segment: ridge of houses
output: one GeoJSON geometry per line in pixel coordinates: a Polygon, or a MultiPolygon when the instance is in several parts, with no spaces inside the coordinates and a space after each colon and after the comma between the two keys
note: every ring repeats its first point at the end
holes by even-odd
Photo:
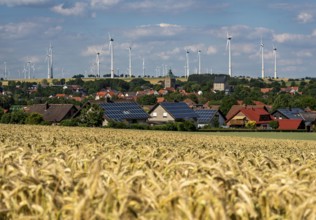
{"type": "MultiPolygon", "coordinates": [[[[123,122],[131,124],[136,123],[155,125],[171,122],[184,121],[188,120],[194,122],[198,128],[209,127],[240,128],[245,128],[248,122],[253,121],[257,129],[272,129],[269,122],[278,121],[278,130],[294,130],[305,129],[310,132],[316,123],[316,112],[305,110],[298,108],[281,108],[269,113],[269,106],[261,105],[233,105],[226,116],[218,109],[211,106],[207,107],[192,104],[192,101],[186,100],[189,102],[161,102],[151,107],[147,113],[142,106],[133,101],[99,102],[98,105],[104,110],[103,119],[103,126],[108,125],[109,121],[123,122]]],[[[25,108],[25,112],[35,112],[43,115],[44,120],[53,123],[58,123],[65,119],[70,119],[76,116],[82,108],[71,104],[36,104],[25,108]]]]}

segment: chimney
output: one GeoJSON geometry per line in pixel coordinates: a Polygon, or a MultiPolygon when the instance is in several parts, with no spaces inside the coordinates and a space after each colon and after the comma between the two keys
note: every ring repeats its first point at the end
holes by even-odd
{"type": "Polygon", "coordinates": [[[46,111],[49,107],[49,105],[47,101],[45,104],[45,109],[46,111]]]}

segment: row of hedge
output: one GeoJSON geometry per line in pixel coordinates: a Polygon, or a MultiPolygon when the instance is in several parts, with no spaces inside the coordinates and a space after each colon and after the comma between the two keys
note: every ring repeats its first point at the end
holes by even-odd
{"type": "Polygon", "coordinates": [[[16,111],[14,112],[2,114],[2,115],[0,118],[0,123],[7,124],[19,124],[42,125],[46,125],[51,124],[45,121],[44,122],[43,116],[37,113],[28,113],[21,111],[16,111]]]}
{"type": "Polygon", "coordinates": [[[169,122],[165,124],[159,125],[153,125],[153,126],[146,124],[129,124],[122,122],[120,122],[110,121],[107,127],[111,128],[124,129],[128,129],[147,130],[158,130],[177,131],[196,131],[196,125],[194,124],[195,123],[190,121],[178,122],[169,122]]]}

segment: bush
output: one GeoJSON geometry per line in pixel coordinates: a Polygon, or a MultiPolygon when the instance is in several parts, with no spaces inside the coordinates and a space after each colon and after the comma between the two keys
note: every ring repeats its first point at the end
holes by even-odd
{"type": "Polygon", "coordinates": [[[165,124],[165,130],[173,131],[177,131],[178,130],[177,127],[176,123],[172,122],[167,122],[169,123],[165,124]]]}
{"type": "Polygon", "coordinates": [[[25,120],[25,124],[35,125],[40,124],[44,121],[43,116],[37,113],[32,113],[28,115],[25,120]]]}
{"type": "Polygon", "coordinates": [[[8,124],[10,123],[11,119],[11,113],[6,113],[2,115],[1,119],[1,123],[8,124]]]}
{"type": "Polygon", "coordinates": [[[195,124],[193,123],[195,122],[190,121],[187,121],[183,122],[183,123],[185,131],[196,131],[197,129],[195,124]]]}
{"type": "Polygon", "coordinates": [[[254,121],[248,121],[245,126],[246,128],[251,129],[255,129],[256,127],[256,122],[254,121]]]}
{"type": "Polygon", "coordinates": [[[22,111],[14,111],[16,112],[12,112],[11,115],[10,123],[13,124],[25,124],[25,121],[28,115],[28,114],[22,111]]]}
{"type": "Polygon", "coordinates": [[[276,129],[280,126],[279,125],[278,121],[271,121],[270,123],[269,121],[269,126],[274,129],[276,129]]]}
{"type": "Polygon", "coordinates": [[[62,126],[70,126],[71,127],[78,126],[78,120],[74,119],[67,119],[60,122],[61,127],[62,126]]]}

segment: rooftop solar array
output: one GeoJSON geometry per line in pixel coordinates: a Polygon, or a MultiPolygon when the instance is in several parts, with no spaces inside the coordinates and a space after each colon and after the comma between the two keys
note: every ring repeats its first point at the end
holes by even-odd
{"type": "Polygon", "coordinates": [[[210,123],[217,111],[217,110],[204,109],[202,110],[195,110],[195,112],[198,116],[197,123],[200,124],[206,124],[210,123]]]}
{"type": "Polygon", "coordinates": [[[148,119],[148,115],[137,103],[133,102],[122,102],[118,103],[104,103],[99,105],[104,109],[104,115],[108,118],[112,120],[118,121],[129,120],[144,120],[148,119]]]}
{"type": "Polygon", "coordinates": [[[278,111],[289,119],[302,119],[301,115],[299,114],[305,111],[304,110],[300,108],[292,108],[290,109],[278,109],[278,111]]]}
{"type": "Polygon", "coordinates": [[[198,117],[194,110],[190,109],[186,103],[182,102],[169,103],[167,102],[163,102],[159,104],[170,114],[176,119],[185,119],[196,118],[198,117]]]}

